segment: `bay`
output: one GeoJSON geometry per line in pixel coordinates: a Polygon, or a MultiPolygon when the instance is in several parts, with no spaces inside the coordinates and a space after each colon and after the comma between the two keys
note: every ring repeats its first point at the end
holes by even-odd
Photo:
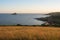
{"type": "Polygon", "coordinates": [[[0,25],[14,25],[18,24],[25,25],[40,25],[44,23],[43,21],[39,21],[33,18],[37,18],[46,17],[49,15],[39,14],[19,14],[15,15],[7,14],[0,14],[0,25]]]}

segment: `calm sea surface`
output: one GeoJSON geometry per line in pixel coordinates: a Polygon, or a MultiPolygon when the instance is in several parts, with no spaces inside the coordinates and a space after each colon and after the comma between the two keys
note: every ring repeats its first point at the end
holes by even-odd
{"type": "Polygon", "coordinates": [[[33,18],[47,17],[49,15],[37,14],[19,14],[15,15],[7,14],[0,14],[0,25],[14,25],[18,24],[25,25],[39,25],[45,22],[39,21],[33,18]]]}

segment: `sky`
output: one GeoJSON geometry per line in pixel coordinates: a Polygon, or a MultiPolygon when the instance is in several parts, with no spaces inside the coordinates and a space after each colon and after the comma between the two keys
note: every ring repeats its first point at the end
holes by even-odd
{"type": "Polygon", "coordinates": [[[56,12],[60,12],[60,0],[0,0],[0,13],[15,13],[13,12],[22,13],[43,13],[56,12]]]}

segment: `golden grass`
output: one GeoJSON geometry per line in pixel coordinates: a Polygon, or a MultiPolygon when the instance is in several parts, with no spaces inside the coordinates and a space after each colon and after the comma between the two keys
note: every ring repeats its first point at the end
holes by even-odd
{"type": "Polygon", "coordinates": [[[27,26],[0,26],[0,40],[60,40],[60,28],[48,27],[40,27],[36,26],[38,27],[29,26],[25,27],[27,26]]]}

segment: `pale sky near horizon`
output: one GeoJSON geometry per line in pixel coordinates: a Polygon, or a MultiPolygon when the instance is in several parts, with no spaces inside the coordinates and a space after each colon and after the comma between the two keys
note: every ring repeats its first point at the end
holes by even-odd
{"type": "Polygon", "coordinates": [[[0,13],[11,13],[15,12],[20,13],[43,13],[56,12],[60,12],[60,0],[0,0],[0,13]]]}

